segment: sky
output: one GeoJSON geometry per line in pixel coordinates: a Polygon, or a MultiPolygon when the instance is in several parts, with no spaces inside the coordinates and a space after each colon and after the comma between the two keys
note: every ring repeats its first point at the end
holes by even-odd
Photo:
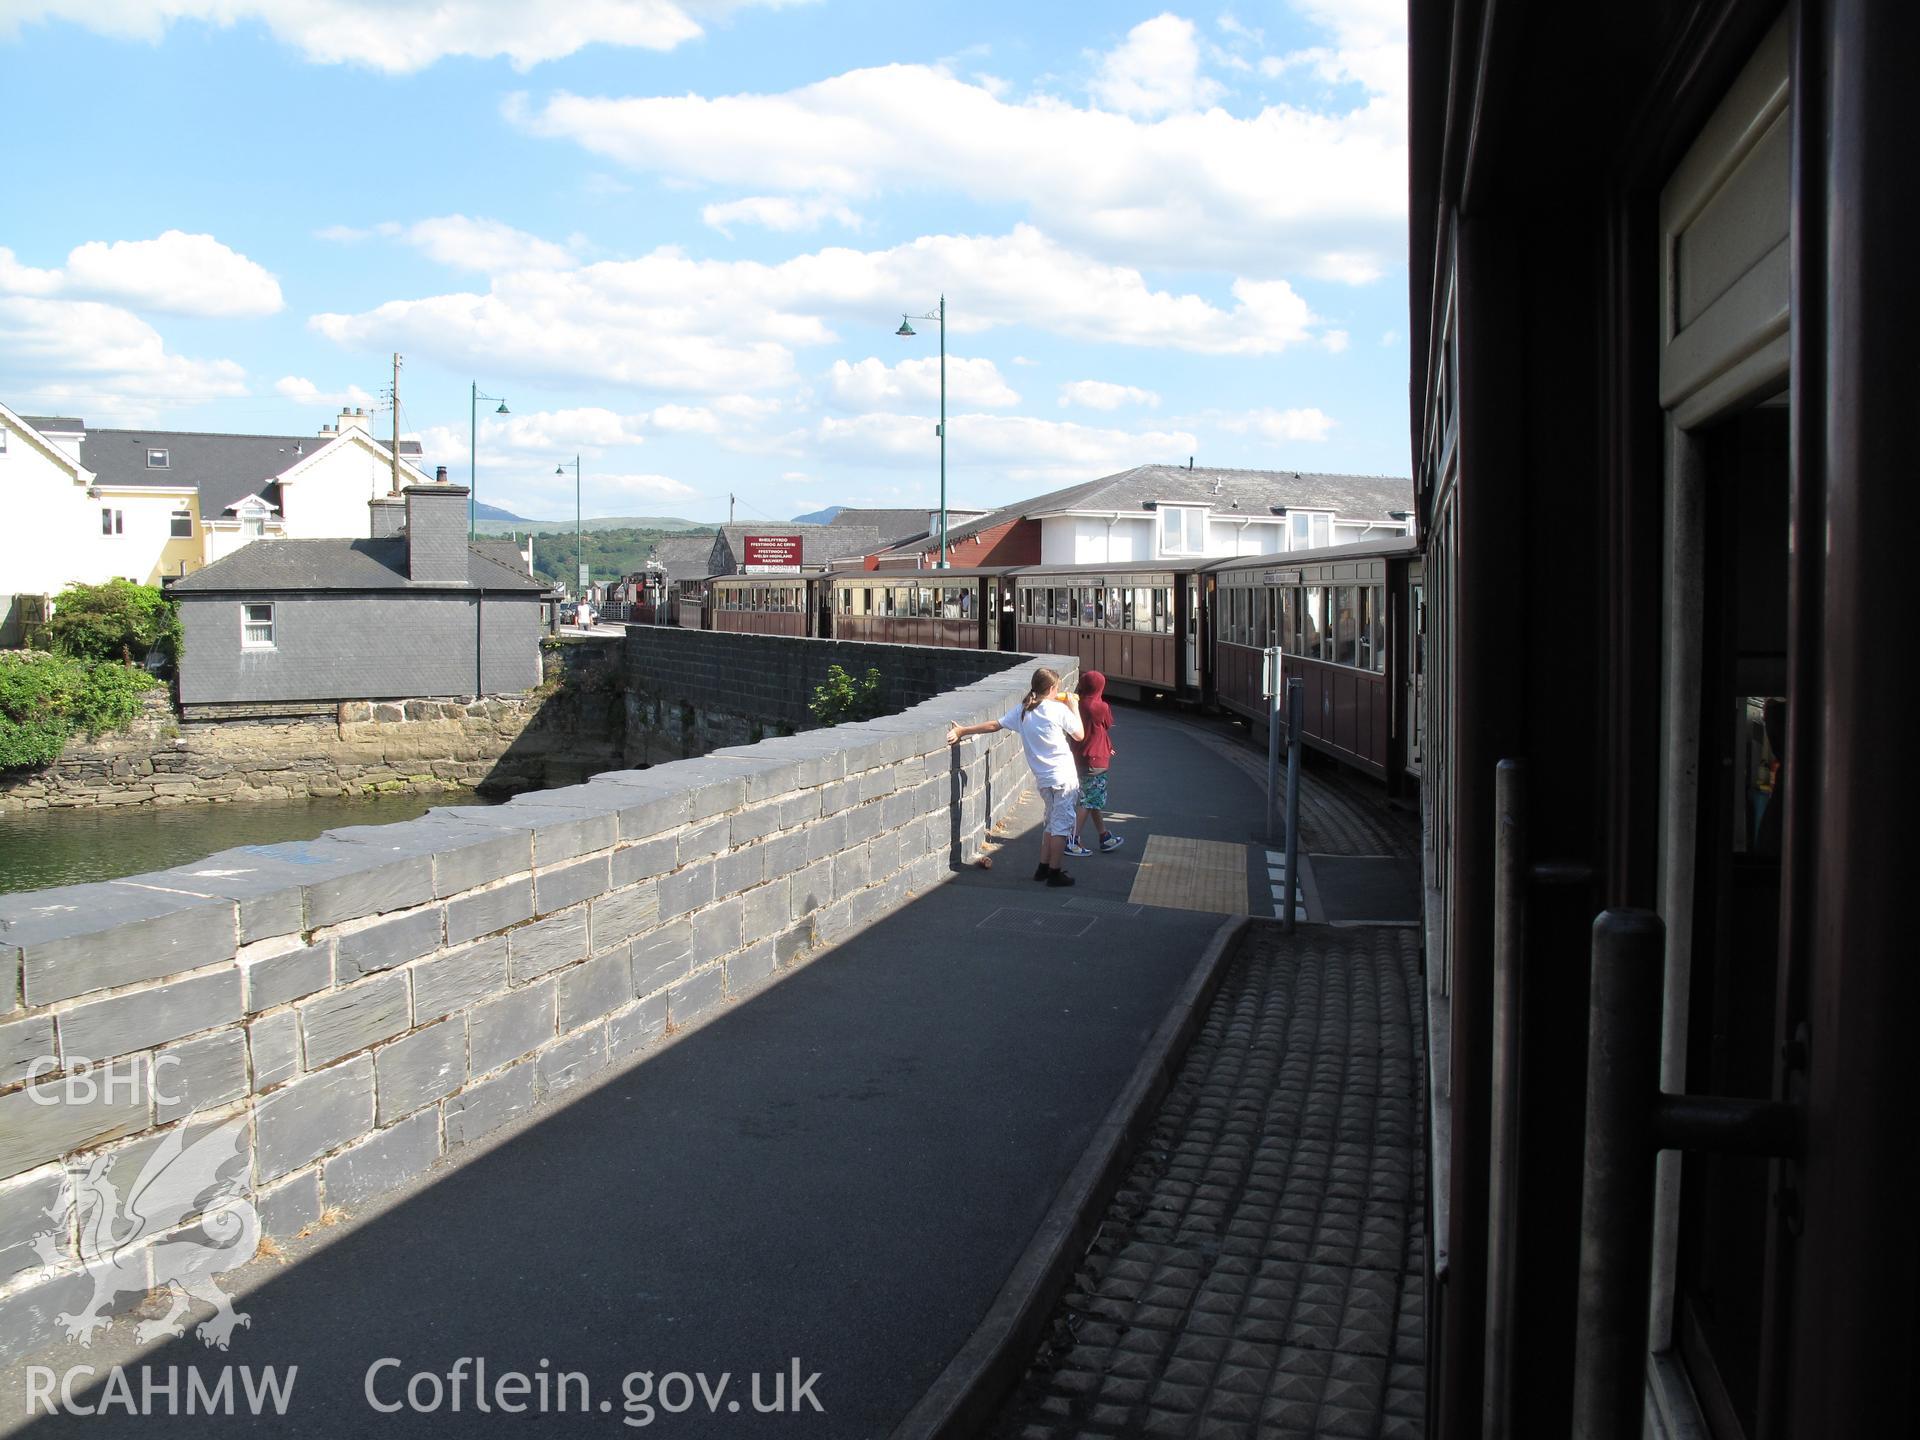
{"type": "Polygon", "coordinates": [[[0,203],[0,399],[21,414],[77,414],[95,426],[312,434],[343,405],[384,406],[398,351],[401,429],[486,501],[536,519],[571,518],[577,455],[585,514],[726,519],[785,518],[831,504],[908,508],[939,503],[940,322],[900,320],[946,307],[947,502],[976,509],[1149,462],[1401,475],[1408,473],[1405,0],[1270,0],[1221,8],[879,0],[248,0],[0,0],[0,130],[13,138],[0,203]],[[468,451],[474,385],[492,400],[468,451]]]}

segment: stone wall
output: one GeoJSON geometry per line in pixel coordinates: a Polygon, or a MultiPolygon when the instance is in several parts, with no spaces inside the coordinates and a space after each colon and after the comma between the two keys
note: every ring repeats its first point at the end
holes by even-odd
{"type": "MultiPolygon", "coordinates": [[[[87,1307],[96,1231],[88,1203],[175,1144],[222,1146],[230,1190],[211,1204],[197,1187],[156,1220],[168,1237],[251,1250],[260,1234],[297,1234],[330,1207],[353,1206],[416,1177],[521,1114],[657,1047],[663,1039],[898,908],[970,859],[1028,781],[1017,736],[1003,734],[948,748],[946,727],[997,717],[1025,691],[1027,662],[881,719],[804,733],[482,807],[440,808],[413,822],[337,830],[312,841],[236,849],[160,874],[0,898],[0,1360],[56,1339],[57,1315],[87,1307]]],[[[139,1273],[145,1251],[119,1252],[115,1273],[139,1273]]]]}
{"type": "Polygon", "coordinates": [[[625,721],[618,677],[616,641],[548,650],[548,683],[526,694],[472,699],[423,699],[307,706],[307,714],[287,714],[287,706],[231,707],[216,718],[181,720],[163,694],[149,695],[144,715],[127,729],[91,740],[75,737],[51,766],[0,773],[0,811],[271,799],[409,790],[510,793],[578,780],[623,761],[625,721]]]}
{"type": "Polygon", "coordinates": [[[955,685],[1040,662],[1031,656],[987,651],[694,630],[663,626],[636,626],[628,630],[625,643],[628,755],[700,755],[724,745],[748,744],[770,735],[804,731],[817,725],[807,705],[833,664],[860,680],[871,669],[880,671],[882,709],[890,714],[930,698],[955,685]]]}

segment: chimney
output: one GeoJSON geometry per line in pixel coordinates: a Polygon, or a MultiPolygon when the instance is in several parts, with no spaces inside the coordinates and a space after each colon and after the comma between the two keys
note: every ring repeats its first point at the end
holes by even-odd
{"type": "Polygon", "coordinates": [[[406,486],[405,499],[409,576],[415,582],[464,586],[469,581],[468,546],[467,486],[430,484],[406,486]]]}
{"type": "Polygon", "coordinates": [[[448,471],[445,465],[436,466],[435,481],[436,484],[445,485],[448,481],[448,471]]]}
{"type": "Polygon", "coordinates": [[[381,495],[370,500],[370,536],[375,539],[393,538],[404,533],[406,522],[406,502],[403,497],[394,495],[381,495]]]}
{"type": "Polygon", "coordinates": [[[349,408],[343,407],[338,416],[336,429],[343,434],[352,429],[358,429],[370,433],[369,419],[362,408],[358,407],[349,408]]]}

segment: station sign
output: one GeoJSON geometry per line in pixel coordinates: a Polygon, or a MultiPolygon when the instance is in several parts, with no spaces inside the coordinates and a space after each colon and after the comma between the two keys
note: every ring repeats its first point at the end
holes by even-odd
{"type": "Polygon", "coordinates": [[[1290,571],[1268,570],[1262,574],[1262,584],[1270,586],[1279,585],[1283,586],[1300,584],[1302,580],[1302,572],[1296,570],[1290,571]]]}
{"type": "Polygon", "coordinates": [[[743,536],[742,571],[746,573],[794,572],[802,567],[802,537],[797,534],[759,534],[743,536]]]}

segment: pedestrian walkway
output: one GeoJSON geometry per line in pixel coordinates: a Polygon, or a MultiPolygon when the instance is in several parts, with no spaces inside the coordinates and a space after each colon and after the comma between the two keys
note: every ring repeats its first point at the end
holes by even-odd
{"type": "Polygon", "coordinates": [[[1046,1340],[992,1432],[1003,1440],[1062,1440],[1066,1437],[1419,1437],[1423,1432],[1424,1167],[1420,989],[1417,942],[1412,930],[1304,927],[1291,938],[1267,921],[1249,930],[1142,1148],[1055,1314],[1046,1340]]]}

